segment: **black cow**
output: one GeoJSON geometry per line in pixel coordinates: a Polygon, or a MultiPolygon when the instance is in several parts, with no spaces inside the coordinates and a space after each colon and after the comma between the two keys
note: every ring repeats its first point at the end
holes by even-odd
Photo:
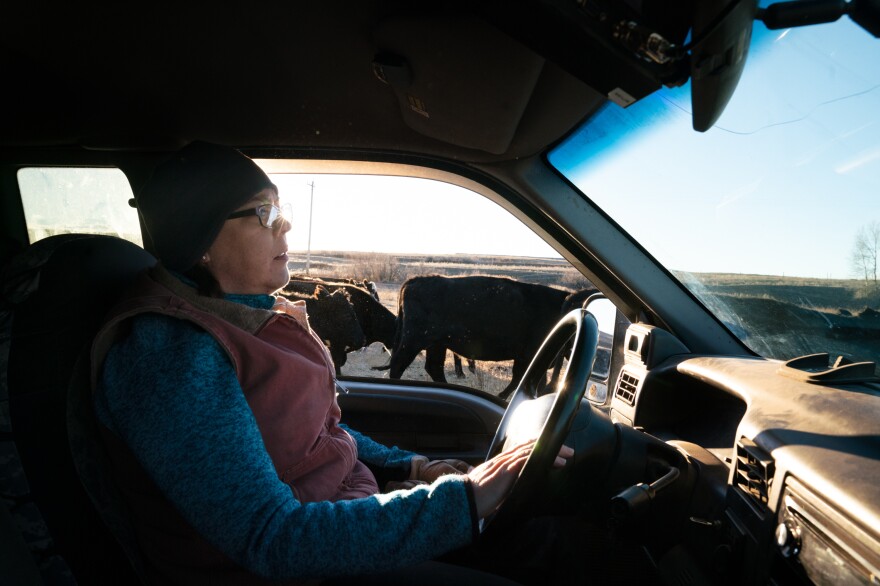
{"type": "Polygon", "coordinates": [[[407,280],[401,287],[398,309],[398,327],[389,367],[391,378],[399,378],[421,350],[426,350],[425,369],[434,381],[446,382],[443,369],[446,349],[469,359],[496,361],[513,359],[512,380],[499,396],[506,397],[517,385],[531,359],[547,335],[566,309],[579,306],[595,289],[572,292],[546,286],[521,282],[506,278],[477,276],[464,277],[423,276],[407,280]]]}
{"type": "Polygon", "coordinates": [[[291,300],[305,299],[310,326],[327,346],[333,359],[337,376],[341,375],[341,367],[347,362],[347,352],[364,346],[364,334],[356,315],[348,294],[344,289],[338,288],[331,293],[324,287],[319,285],[312,288],[312,294],[290,291],[281,291],[282,295],[291,300]]]}
{"type": "Polygon", "coordinates": [[[374,281],[363,279],[346,278],[338,277],[327,279],[298,274],[290,274],[291,280],[312,282],[316,284],[322,284],[326,286],[329,284],[338,286],[351,285],[367,290],[373,296],[376,301],[380,301],[378,290],[374,281]]]}
{"type": "Polygon", "coordinates": [[[376,299],[367,289],[345,281],[323,280],[311,278],[292,277],[288,284],[284,289],[284,292],[300,292],[308,294],[314,291],[315,286],[319,284],[329,288],[342,288],[349,294],[350,300],[365,337],[364,345],[368,345],[376,341],[380,342],[390,349],[393,344],[396,326],[396,316],[376,299]]]}

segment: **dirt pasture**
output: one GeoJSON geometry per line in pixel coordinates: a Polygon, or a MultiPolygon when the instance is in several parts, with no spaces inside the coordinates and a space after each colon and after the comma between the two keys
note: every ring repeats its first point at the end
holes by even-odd
{"type": "MultiPolygon", "coordinates": [[[[459,379],[455,376],[451,352],[447,354],[445,369],[447,383],[465,385],[497,396],[507,385],[511,376],[512,361],[500,362],[477,362],[474,374],[467,369],[467,363],[463,364],[464,378],[459,379]]],[[[391,356],[378,341],[368,346],[349,353],[346,364],[341,368],[343,376],[366,377],[388,379],[388,370],[376,371],[373,367],[387,365],[391,356]]],[[[422,352],[405,371],[402,378],[408,380],[431,381],[424,369],[424,352],[422,352]]]]}

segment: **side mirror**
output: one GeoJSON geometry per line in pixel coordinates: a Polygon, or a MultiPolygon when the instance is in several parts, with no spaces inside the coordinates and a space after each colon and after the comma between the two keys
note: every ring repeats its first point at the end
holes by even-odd
{"type": "Polygon", "coordinates": [[[599,332],[598,346],[589,386],[585,396],[589,401],[599,404],[604,404],[607,398],[608,381],[610,370],[614,335],[617,318],[617,308],[610,300],[600,295],[593,295],[584,304],[584,308],[596,318],[599,332]]]}

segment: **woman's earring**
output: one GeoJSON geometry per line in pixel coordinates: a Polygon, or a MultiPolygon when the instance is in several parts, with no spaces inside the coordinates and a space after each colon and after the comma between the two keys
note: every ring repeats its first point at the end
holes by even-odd
{"type": "Polygon", "coordinates": [[[203,254],[201,258],[202,263],[207,263],[208,261],[208,256],[207,254],[203,254]]]}

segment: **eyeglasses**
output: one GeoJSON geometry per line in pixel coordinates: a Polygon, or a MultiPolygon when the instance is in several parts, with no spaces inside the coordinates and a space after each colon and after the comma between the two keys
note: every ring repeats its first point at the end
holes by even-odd
{"type": "Polygon", "coordinates": [[[283,221],[289,221],[291,208],[286,204],[281,208],[272,204],[262,204],[252,209],[251,208],[234,212],[227,216],[227,220],[255,215],[259,218],[261,225],[266,228],[273,228],[280,227],[283,221]]]}

